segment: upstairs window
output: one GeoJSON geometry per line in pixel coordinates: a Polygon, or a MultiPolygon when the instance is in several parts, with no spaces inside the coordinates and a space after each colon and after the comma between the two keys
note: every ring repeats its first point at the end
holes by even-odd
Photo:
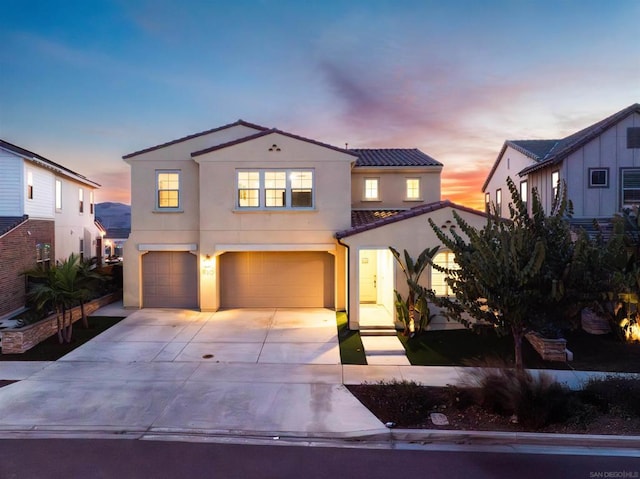
{"type": "Polygon", "coordinates": [[[369,201],[376,201],[380,199],[379,192],[379,178],[364,178],[364,200],[369,201]]]}
{"type": "Polygon", "coordinates": [[[180,171],[156,171],[157,181],[157,209],[162,210],[178,210],[180,207],[180,171]]]}
{"type": "Polygon", "coordinates": [[[627,130],[627,148],[640,148],[640,127],[628,127],[627,130]]]}
{"type": "Polygon", "coordinates": [[[622,181],[622,206],[627,207],[635,205],[640,205],[640,169],[621,169],[622,181]]]}
{"type": "Polygon", "coordinates": [[[420,178],[406,178],[406,199],[410,201],[413,200],[421,200],[420,187],[420,178]]]}
{"type": "Polygon", "coordinates": [[[496,211],[497,215],[501,216],[502,214],[502,193],[501,189],[497,189],[496,194],[496,211]]]}
{"type": "Polygon", "coordinates": [[[488,192],[486,193],[485,194],[485,211],[486,213],[490,213],[491,196],[489,192],[488,192]]]}
{"type": "Polygon", "coordinates": [[[33,199],[33,174],[30,170],[27,173],[27,198],[29,199],[33,199]]]}
{"type": "Polygon", "coordinates": [[[553,171],[551,175],[551,181],[553,197],[554,201],[557,196],[558,192],[559,181],[559,171],[553,171]]]}
{"type": "Polygon", "coordinates": [[[609,168],[589,168],[588,172],[589,174],[589,188],[608,188],[609,184],[609,168]]]}
{"type": "Polygon", "coordinates": [[[84,193],[82,187],[81,189],[80,187],[78,196],[79,202],[79,212],[82,213],[83,213],[84,209],[84,193]]]}
{"type": "Polygon", "coordinates": [[[520,182],[520,198],[526,210],[527,207],[528,197],[528,181],[525,180],[520,182]]]}
{"type": "Polygon", "coordinates": [[[62,209],[62,184],[60,180],[55,180],[55,207],[58,211],[62,209]]]}
{"type": "Polygon", "coordinates": [[[237,172],[237,207],[241,209],[297,209],[312,208],[314,204],[314,175],[312,170],[243,170],[237,172]]]}

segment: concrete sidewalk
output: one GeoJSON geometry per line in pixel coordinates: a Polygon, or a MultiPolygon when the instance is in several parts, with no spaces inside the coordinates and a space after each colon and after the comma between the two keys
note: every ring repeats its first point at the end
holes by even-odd
{"type": "MultiPolygon", "coordinates": [[[[239,338],[232,334],[238,331],[226,312],[214,326],[210,312],[206,319],[195,312],[165,314],[161,311],[147,312],[128,319],[56,362],[0,362],[0,378],[19,381],[0,389],[0,437],[28,436],[95,437],[172,437],[203,438],[219,436],[249,438],[286,438],[311,441],[321,440],[402,441],[509,444],[520,441],[542,442],[540,435],[454,431],[405,431],[388,429],[349,392],[344,385],[397,380],[410,380],[433,386],[459,384],[469,370],[456,367],[376,366],[342,365],[338,363],[315,364],[310,361],[327,356],[317,350],[310,336],[323,337],[328,330],[320,313],[303,325],[291,314],[269,316],[269,328],[248,328],[243,340],[262,350],[256,357],[252,351],[241,361],[222,361],[218,355],[219,346],[239,338]],[[292,344],[300,344],[300,351],[311,350],[314,354],[270,354],[270,362],[260,361],[262,351],[269,343],[266,338],[273,332],[272,343],[285,350],[292,344]],[[203,358],[204,349],[192,354],[184,354],[191,341],[214,353],[212,358],[203,358]],[[127,358],[112,356],[129,350],[127,358]]],[[[548,440],[563,441],[567,444],[613,444],[640,449],[639,438],[542,436],[548,440]]],[[[603,372],[547,371],[572,388],[603,372]]],[[[252,313],[241,318],[256,320],[259,315],[252,313]]],[[[324,337],[324,344],[334,341],[324,337]]]]}

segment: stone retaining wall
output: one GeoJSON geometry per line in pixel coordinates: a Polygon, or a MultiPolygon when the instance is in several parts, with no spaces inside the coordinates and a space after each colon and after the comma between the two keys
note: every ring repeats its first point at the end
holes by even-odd
{"type": "Polygon", "coordinates": [[[567,362],[567,356],[566,339],[562,338],[558,339],[550,339],[542,337],[538,332],[529,332],[524,335],[535,350],[536,350],[543,360],[550,361],[556,361],[567,362]]]}
{"type": "MultiPolygon", "coordinates": [[[[1,342],[2,354],[20,354],[30,349],[49,337],[57,333],[57,322],[56,315],[54,314],[36,323],[19,328],[3,330],[1,342]]],[[[91,301],[85,304],[84,309],[87,316],[104,306],[121,299],[123,293],[113,293],[91,301]]],[[[72,309],[72,323],[81,319],[81,311],[79,306],[72,309]]],[[[66,320],[68,322],[68,311],[66,320]]]]}

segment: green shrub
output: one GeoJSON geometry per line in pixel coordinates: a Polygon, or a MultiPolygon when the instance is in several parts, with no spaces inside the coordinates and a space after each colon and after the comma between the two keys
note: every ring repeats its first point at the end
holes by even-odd
{"type": "Polygon", "coordinates": [[[640,380],[633,378],[617,377],[609,376],[603,379],[591,379],[580,393],[582,401],[595,407],[600,411],[605,412],[613,411],[633,417],[640,417],[640,380]]]}

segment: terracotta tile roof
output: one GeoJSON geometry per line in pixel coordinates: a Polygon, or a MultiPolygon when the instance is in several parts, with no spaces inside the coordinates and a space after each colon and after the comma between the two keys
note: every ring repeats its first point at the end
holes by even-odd
{"type": "Polygon", "coordinates": [[[239,144],[272,134],[278,134],[302,141],[320,146],[351,155],[356,156],[353,150],[348,150],[314,140],[293,134],[274,128],[270,129],[266,129],[263,131],[229,142],[191,153],[192,158],[193,157],[206,154],[218,150],[239,144]]]}
{"type": "Polygon", "coordinates": [[[359,156],[355,166],[358,167],[395,167],[418,166],[442,166],[442,164],[428,155],[418,149],[391,148],[387,149],[348,149],[359,156]]]}
{"type": "Polygon", "coordinates": [[[243,121],[244,120],[238,120],[238,121],[208,130],[190,135],[174,140],[131,153],[123,156],[122,159],[127,159],[138,155],[156,150],[175,144],[190,140],[202,136],[236,126],[243,126],[255,129],[261,131],[267,130],[267,128],[262,126],[243,121]]]}
{"type": "Polygon", "coordinates": [[[28,214],[20,217],[8,216],[4,216],[0,217],[0,236],[1,236],[18,226],[22,223],[28,220],[28,214]]]}
{"type": "MultiPolygon", "coordinates": [[[[336,238],[339,239],[377,228],[382,226],[436,211],[445,208],[450,207],[457,210],[463,211],[482,216],[487,217],[487,213],[456,204],[448,200],[441,201],[417,206],[407,210],[398,211],[394,214],[380,217],[371,222],[357,225],[352,225],[352,227],[346,230],[340,231],[335,234],[336,238]]],[[[352,223],[353,221],[353,211],[352,213],[352,223]]]]}
{"type": "Polygon", "coordinates": [[[8,150],[25,159],[43,163],[50,168],[60,171],[62,173],[80,180],[83,182],[89,183],[97,187],[101,186],[99,184],[72,170],[50,160],[40,155],[8,142],[0,139],[0,147],[8,150]]]}
{"type": "Polygon", "coordinates": [[[352,210],[351,215],[351,227],[357,227],[366,225],[382,219],[388,218],[406,210],[392,209],[385,209],[383,210],[352,210]]]}

